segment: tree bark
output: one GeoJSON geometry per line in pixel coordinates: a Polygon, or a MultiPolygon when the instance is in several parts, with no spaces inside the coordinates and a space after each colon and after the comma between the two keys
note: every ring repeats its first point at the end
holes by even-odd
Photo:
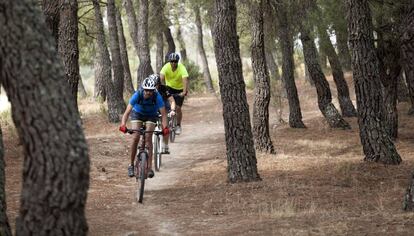
{"type": "Polygon", "coordinates": [[[404,196],[403,205],[403,210],[408,211],[414,211],[414,173],[412,173],[411,176],[410,183],[408,187],[404,196]]]}
{"type": "Polygon", "coordinates": [[[161,70],[164,64],[164,39],[163,34],[161,31],[156,34],[156,71],[158,74],[161,70]]]}
{"type": "Polygon", "coordinates": [[[351,55],[348,46],[348,38],[347,34],[348,34],[346,27],[340,27],[339,25],[333,24],[332,26],[334,30],[336,37],[337,46],[338,52],[338,56],[342,66],[342,68],[346,70],[346,71],[350,71],[351,69],[351,55]]]}
{"type": "Polygon", "coordinates": [[[402,59],[403,63],[402,63],[405,73],[407,86],[408,88],[410,101],[411,103],[411,107],[408,113],[410,115],[414,115],[414,8],[410,8],[412,9],[405,19],[402,25],[401,44],[402,42],[401,49],[402,59]]]}
{"type": "Polygon", "coordinates": [[[173,37],[172,38],[171,30],[166,26],[164,30],[164,35],[168,45],[167,54],[164,56],[166,56],[165,61],[169,60],[167,58],[169,54],[175,52],[176,50],[176,48],[173,37]]]}
{"type": "MultiPolygon", "coordinates": [[[[397,98],[398,102],[408,102],[409,100],[409,94],[407,85],[406,85],[404,72],[401,68],[401,71],[398,77],[397,82],[397,98]]],[[[402,58],[401,61],[403,61],[402,58]]]]}
{"type": "Polygon", "coordinates": [[[115,0],[107,0],[107,14],[109,37],[109,41],[111,53],[112,61],[111,59],[112,73],[112,79],[115,98],[117,103],[116,107],[118,114],[123,114],[126,108],[125,103],[123,99],[124,81],[124,68],[121,56],[120,45],[118,34],[118,30],[117,26],[115,0]]]}
{"type": "Polygon", "coordinates": [[[214,89],[208,64],[208,62],[203,43],[203,31],[201,18],[200,13],[200,7],[197,5],[193,5],[193,10],[195,14],[195,22],[197,29],[197,46],[199,54],[201,58],[201,62],[203,69],[203,76],[205,85],[207,90],[211,93],[215,93],[215,89],[214,89]]]}
{"type": "Polygon", "coordinates": [[[60,1],[60,19],[59,23],[58,40],[58,52],[62,60],[65,69],[66,79],[69,85],[71,93],[77,107],[78,84],[80,79],[79,68],[79,59],[78,36],[78,18],[77,14],[78,10],[78,5],[77,0],[68,0],[66,1],[60,1]]]}
{"type": "Polygon", "coordinates": [[[352,55],[352,65],[358,111],[358,122],[360,130],[360,137],[365,156],[364,160],[378,162],[386,164],[400,164],[401,158],[386,130],[385,125],[382,121],[382,115],[384,111],[381,90],[380,78],[378,65],[379,65],[377,56],[375,52],[372,21],[371,14],[367,0],[347,0],[349,23],[349,42],[352,55]]]}
{"type": "Polygon", "coordinates": [[[286,11],[285,10],[286,7],[282,3],[277,0],[275,0],[274,5],[279,25],[278,32],[279,37],[282,50],[283,61],[282,70],[282,79],[285,85],[285,88],[287,92],[290,113],[289,114],[289,123],[290,127],[295,128],[306,128],[302,120],[302,116],[300,106],[297,90],[294,79],[294,71],[293,48],[293,39],[291,35],[286,11]]]}
{"type": "MultiPolygon", "coordinates": [[[[302,21],[300,28],[301,33],[300,37],[303,47],[304,58],[308,67],[309,72],[311,79],[314,83],[317,91],[318,99],[318,105],[320,110],[324,116],[331,128],[335,128],[350,129],[350,125],[345,121],[339,113],[336,108],[332,103],[332,96],[330,91],[329,84],[324,75],[321,67],[318,62],[318,57],[316,48],[315,44],[313,40],[310,36],[309,30],[304,26],[302,21]]],[[[307,18],[303,17],[305,19],[307,18]]]]}
{"type": "Polygon", "coordinates": [[[119,44],[121,60],[122,62],[124,75],[123,78],[124,85],[123,86],[124,92],[129,96],[133,94],[135,90],[134,90],[129,64],[128,54],[127,50],[126,41],[124,33],[122,19],[118,8],[116,8],[116,21],[118,33],[119,44]]]}
{"type": "Polygon", "coordinates": [[[80,96],[80,98],[85,98],[87,97],[87,93],[83,83],[82,77],[80,75],[79,80],[78,92],[80,96]]]}
{"type": "Polygon", "coordinates": [[[24,156],[23,178],[20,209],[16,224],[16,235],[86,235],[88,230],[85,214],[85,207],[89,182],[89,161],[86,141],[84,137],[78,112],[67,86],[64,70],[45,23],[41,20],[41,12],[35,6],[32,1],[16,1],[9,0],[0,2],[0,59],[0,82],[4,87],[12,107],[12,117],[17,130],[23,142],[24,156]]]}
{"type": "Polygon", "coordinates": [[[182,61],[187,61],[187,54],[185,42],[182,35],[181,27],[177,16],[177,23],[176,27],[177,35],[177,39],[180,45],[180,52],[182,61]]]}
{"type": "Polygon", "coordinates": [[[54,40],[55,40],[53,45],[57,48],[58,48],[59,36],[59,23],[60,17],[59,13],[60,9],[60,0],[42,0],[42,7],[43,13],[45,17],[46,24],[48,28],[53,36],[54,40]]]}
{"type": "Polygon", "coordinates": [[[166,26],[165,22],[168,21],[165,19],[164,12],[164,7],[161,1],[159,0],[155,0],[151,1],[153,8],[155,20],[153,23],[157,24],[156,29],[156,34],[155,32],[156,38],[156,72],[159,73],[165,63],[166,59],[166,55],[164,55],[164,37],[163,33],[166,26]]]}
{"type": "Polygon", "coordinates": [[[330,65],[332,71],[332,75],[337,88],[338,99],[341,110],[344,117],[356,117],[357,113],[355,108],[351,101],[349,93],[349,89],[345,79],[341,64],[327,32],[325,27],[319,25],[318,28],[319,34],[319,38],[323,46],[324,44],[324,50],[327,54],[330,65]]]}
{"type": "Polygon", "coordinates": [[[265,57],[265,48],[263,23],[263,0],[258,1],[260,2],[252,2],[250,6],[250,13],[252,25],[252,40],[251,49],[253,73],[255,83],[253,115],[253,134],[256,150],[267,153],[275,154],[275,151],[269,133],[269,113],[270,91],[270,82],[265,57]]]}
{"type": "Polygon", "coordinates": [[[148,37],[148,0],[139,0],[140,4],[139,5],[138,26],[138,46],[139,50],[138,54],[140,62],[138,69],[137,76],[137,84],[138,82],[137,89],[140,83],[148,76],[154,72],[151,66],[151,62],[150,55],[148,37]]]}
{"type": "Polygon", "coordinates": [[[119,122],[119,111],[122,109],[118,107],[120,103],[117,100],[117,95],[114,86],[112,82],[111,71],[111,62],[108,49],[106,45],[106,41],[105,37],[103,21],[98,0],[92,0],[93,5],[95,14],[95,18],[97,30],[97,59],[102,68],[100,78],[101,76],[101,81],[104,85],[107,97],[108,113],[108,118],[109,122],[115,123],[119,122]]]}
{"type": "Polygon", "coordinates": [[[228,179],[230,183],[261,180],[257,169],[257,165],[248,106],[246,97],[245,86],[242,73],[242,65],[240,55],[238,38],[236,30],[236,6],[234,0],[215,0],[215,7],[216,16],[214,24],[214,47],[217,60],[217,65],[219,76],[221,97],[223,104],[223,116],[225,129],[225,133],[228,167],[228,179]]]}
{"type": "Polygon", "coordinates": [[[7,210],[6,197],[5,186],[6,180],[5,171],[4,150],[2,135],[2,130],[0,126],[0,235],[5,236],[11,236],[12,234],[11,228],[9,222],[7,215],[7,210]]]}
{"type": "Polygon", "coordinates": [[[132,40],[135,51],[137,56],[139,57],[139,52],[138,31],[138,23],[132,0],[123,0],[122,5],[123,3],[124,9],[125,7],[127,17],[130,35],[132,40]]]}

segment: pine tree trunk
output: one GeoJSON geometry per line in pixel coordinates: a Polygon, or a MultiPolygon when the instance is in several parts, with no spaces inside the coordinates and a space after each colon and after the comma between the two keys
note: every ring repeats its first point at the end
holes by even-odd
{"type": "Polygon", "coordinates": [[[402,160],[386,130],[385,124],[382,121],[382,115],[384,111],[383,104],[383,99],[381,95],[381,88],[379,70],[378,66],[379,64],[374,45],[372,20],[368,2],[367,0],[348,0],[347,2],[349,21],[349,42],[352,55],[352,65],[358,111],[358,120],[360,131],[360,136],[365,156],[364,160],[378,162],[386,164],[399,164],[402,160]]]}
{"type": "Polygon", "coordinates": [[[151,66],[151,62],[150,55],[148,37],[148,8],[149,10],[148,0],[139,0],[140,4],[138,18],[138,46],[139,50],[138,54],[140,62],[138,69],[137,75],[137,84],[138,82],[137,89],[140,83],[148,76],[154,72],[151,66]]]}
{"type": "Polygon", "coordinates": [[[139,58],[139,52],[138,31],[138,23],[137,19],[132,0],[123,0],[123,2],[122,3],[126,11],[127,18],[128,22],[128,26],[130,34],[133,44],[136,54],[139,58]]]}
{"type": "Polygon", "coordinates": [[[397,98],[398,102],[408,102],[409,100],[409,95],[408,88],[405,82],[405,79],[404,72],[401,68],[401,71],[397,79],[397,98]]]}
{"type": "Polygon", "coordinates": [[[317,91],[318,99],[318,105],[320,110],[324,116],[331,128],[335,128],[350,129],[350,125],[345,121],[339,113],[336,108],[332,103],[332,97],[328,82],[326,79],[321,67],[318,62],[318,56],[315,44],[312,38],[310,37],[308,29],[305,28],[305,26],[301,25],[301,35],[300,37],[303,47],[304,58],[308,67],[309,72],[311,79],[314,83],[317,91]]]}
{"type": "Polygon", "coordinates": [[[176,47],[170,30],[169,27],[165,27],[164,31],[164,35],[168,45],[167,53],[166,56],[165,60],[166,62],[168,58],[167,58],[169,54],[176,51],[176,47]]]}
{"type": "Polygon", "coordinates": [[[24,155],[23,178],[19,215],[16,221],[16,235],[86,235],[88,230],[85,212],[85,208],[89,183],[89,159],[86,141],[84,137],[78,112],[65,80],[65,74],[52,39],[46,26],[42,20],[41,13],[32,1],[16,1],[8,0],[2,2],[0,13],[0,74],[0,82],[4,87],[12,107],[12,117],[17,130],[23,142],[24,155]],[[23,64],[20,56],[25,55],[23,64]]]}
{"type": "Polygon", "coordinates": [[[80,98],[85,98],[87,97],[87,93],[83,83],[82,77],[79,77],[79,81],[78,92],[80,96],[80,98]]]}
{"type": "Polygon", "coordinates": [[[176,19],[177,23],[176,27],[177,35],[177,39],[180,45],[180,52],[182,61],[187,61],[188,57],[187,59],[186,47],[185,42],[183,38],[180,24],[178,19],[176,19]]]}
{"type": "Polygon", "coordinates": [[[215,93],[208,64],[207,57],[204,49],[203,40],[203,34],[202,23],[200,15],[200,10],[199,6],[193,6],[193,10],[195,14],[195,22],[197,29],[197,46],[201,60],[202,65],[203,69],[203,76],[205,85],[207,90],[211,93],[215,93]]]}
{"type": "Polygon", "coordinates": [[[5,172],[5,163],[4,156],[5,150],[3,144],[2,130],[0,126],[0,235],[5,236],[11,236],[12,234],[11,228],[9,222],[7,215],[6,193],[5,190],[6,179],[5,172]]]}
{"type": "Polygon", "coordinates": [[[161,70],[164,64],[164,41],[163,34],[160,30],[156,35],[156,71],[158,74],[161,70]]]}
{"type": "Polygon", "coordinates": [[[134,93],[134,89],[133,85],[132,80],[129,64],[128,54],[127,50],[126,41],[124,33],[122,19],[118,8],[116,8],[116,21],[118,33],[119,42],[120,54],[122,62],[124,75],[123,79],[124,83],[123,88],[128,97],[134,93]]]}
{"type": "Polygon", "coordinates": [[[217,66],[219,75],[221,96],[223,104],[223,113],[228,165],[228,178],[229,182],[255,181],[261,179],[257,170],[257,164],[256,157],[251,129],[251,125],[242,71],[242,65],[240,55],[238,38],[236,30],[236,6],[234,0],[215,0],[215,7],[216,16],[214,24],[214,47],[217,60],[217,66]]]}
{"type": "Polygon", "coordinates": [[[321,44],[324,45],[324,51],[326,52],[331,67],[333,78],[337,88],[338,99],[341,110],[344,117],[356,117],[357,113],[355,108],[350,98],[348,85],[345,80],[343,71],[338,57],[327,32],[324,27],[318,26],[321,44]]]}
{"type": "Polygon", "coordinates": [[[334,24],[332,26],[335,32],[338,52],[338,56],[342,66],[342,68],[346,70],[346,71],[350,71],[351,69],[351,55],[348,46],[348,38],[347,34],[348,34],[346,27],[341,27],[334,24]]]}
{"type": "Polygon", "coordinates": [[[59,30],[60,10],[60,1],[58,0],[42,0],[42,10],[45,17],[46,24],[48,28],[53,36],[54,40],[55,40],[53,45],[57,48],[58,48],[59,36],[59,30]]]}
{"type": "Polygon", "coordinates": [[[256,150],[267,153],[275,153],[275,151],[269,133],[269,113],[270,91],[270,82],[265,57],[264,35],[263,24],[263,0],[260,0],[259,3],[253,2],[250,6],[251,11],[252,33],[252,40],[251,49],[253,73],[255,83],[253,115],[253,134],[256,150]]]}
{"type": "Polygon", "coordinates": [[[403,205],[403,210],[408,211],[414,211],[414,173],[412,173],[409,186],[408,187],[404,196],[403,205]]]}
{"type": "Polygon", "coordinates": [[[405,73],[406,81],[409,93],[410,103],[411,101],[411,107],[409,111],[409,115],[414,115],[414,39],[413,41],[414,35],[414,9],[413,7],[402,25],[402,33],[401,40],[402,46],[401,44],[402,63],[405,73]]]}
{"type": "Polygon", "coordinates": [[[281,3],[275,2],[276,13],[279,25],[278,30],[279,37],[282,50],[283,61],[282,70],[283,72],[282,77],[287,93],[290,113],[289,114],[289,123],[290,127],[295,128],[306,128],[302,120],[302,116],[301,111],[297,90],[294,79],[294,70],[293,47],[293,39],[290,32],[287,15],[286,10],[285,12],[286,7],[281,3]]]}
{"type": "Polygon", "coordinates": [[[63,19],[59,21],[58,52],[65,68],[66,78],[67,81],[71,90],[71,93],[77,107],[78,84],[80,79],[79,68],[79,59],[78,36],[78,18],[77,14],[78,10],[78,5],[77,0],[69,0],[67,1],[61,1],[60,18],[63,19]]]}
{"type": "Polygon", "coordinates": [[[278,66],[272,52],[272,50],[267,50],[266,49],[265,54],[267,65],[268,69],[269,67],[270,77],[273,78],[275,80],[279,80],[281,79],[279,71],[278,66]]]}
{"type": "Polygon", "coordinates": [[[107,96],[106,95],[104,79],[105,72],[109,69],[104,67],[103,62],[102,56],[98,48],[95,53],[94,62],[94,74],[95,78],[94,85],[94,96],[98,101],[102,102],[106,101],[107,96]]]}
{"type": "Polygon", "coordinates": [[[112,82],[111,69],[111,62],[106,44],[103,21],[98,0],[92,0],[93,5],[95,14],[95,18],[97,31],[97,58],[99,61],[99,63],[102,67],[101,75],[102,79],[101,83],[104,83],[105,91],[107,96],[108,112],[108,118],[109,122],[115,123],[119,122],[119,112],[121,109],[117,107],[121,104],[117,101],[117,96],[116,91],[112,82]]]}

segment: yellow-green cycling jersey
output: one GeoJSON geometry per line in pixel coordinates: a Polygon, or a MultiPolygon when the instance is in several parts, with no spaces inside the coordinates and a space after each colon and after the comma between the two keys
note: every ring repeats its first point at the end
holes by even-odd
{"type": "Polygon", "coordinates": [[[161,74],[165,76],[165,82],[167,86],[177,90],[183,90],[184,88],[183,81],[182,79],[187,77],[188,79],[188,73],[184,65],[180,63],[177,64],[177,69],[174,71],[172,71],[172,68],[170,63],[166,63],[161,70],[160,73],[161,74]]]}

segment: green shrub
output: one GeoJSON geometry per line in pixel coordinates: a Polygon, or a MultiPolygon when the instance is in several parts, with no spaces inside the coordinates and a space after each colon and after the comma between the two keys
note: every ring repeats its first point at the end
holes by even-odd
{"type": "Polygon", "coordinates": [[[194,63],[194,62],[190,60],[186,60],[182,62],[185,66],[189,75],[189,88],[190,92],[203,92],[205,89],[204,82],[199,66],[194,63]]]}

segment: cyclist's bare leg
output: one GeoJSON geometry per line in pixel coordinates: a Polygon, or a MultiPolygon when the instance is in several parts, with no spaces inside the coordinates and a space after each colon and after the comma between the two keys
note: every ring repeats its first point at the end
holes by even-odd
{"type": "MultiPolygon", "coordinates": [[[[134,165],[134,161],[137,154],[137,148],[140,138],[140,134],[138,133],[134,133],[132,134],[133,138],[133,141],[131,147],[131,165],[134,165]]],[[[131,128],[134,129],[138,129],[142,126],[142,122],[134,121],[136,122],[131,122],[131,128]]]]}
{"type": "MultiPolygon", "coordinates": [[[[151,169],[152,169],[152,158],[153,154],[152,149],[153,149],[152,138],[153,134],[151,133],[146,133],[145,136],[145,145],[148,151],[148,157],[149,155],[148,162],[148,170],[151,169]]],[[[154,131],[155,128],[155,124],[151,122],[147,122],[146,125],[146,131],[154,131]]]]}

